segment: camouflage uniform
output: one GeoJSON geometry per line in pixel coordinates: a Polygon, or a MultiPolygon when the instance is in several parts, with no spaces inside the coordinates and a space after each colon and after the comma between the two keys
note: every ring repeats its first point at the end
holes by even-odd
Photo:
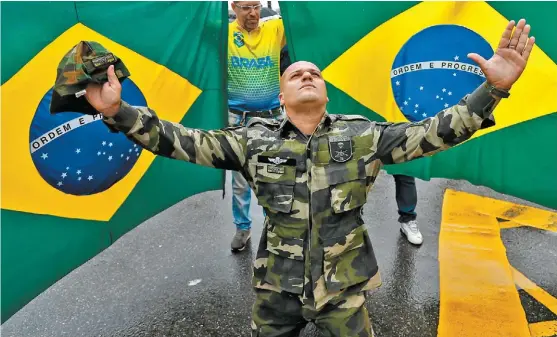
{"type": "Polygon", "coordinates": [[[456,105],[442,111],[435,116],[416,123],[375,123],[361,116],[325,114],[313,135],[305,136],[287,118],[282,121],[254,119],[246,127],[231,127],[220,130],[206,131],[187,128],[179,124],[157,119],[155,112],[145,107],[132,107],[123,101],[117,116],[103,119],[110,127],[126,133],[128,137],[153,153],[206,166],[241,172],[249,183],[266,213],[265,224],[254,266],[253,282],[257,296],[253,311],[252,331],[254,336],[293,336],[310,320],[327,336],[372,336],[368,314],[364,305],[365,291],[379,286],[381,282],[376,259],[362,216],[362,207],[383,164],[400,163],[439,152],[466,140],[477,130],[494,124],[491,114],[498,101],[488,94],[486,85],[482,85],[456,105]]]}

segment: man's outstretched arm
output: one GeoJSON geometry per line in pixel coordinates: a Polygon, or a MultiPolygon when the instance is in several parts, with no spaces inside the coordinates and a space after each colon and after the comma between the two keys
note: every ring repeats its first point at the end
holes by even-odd
{"type": "Polygon", "coordinates": [[[107,71],[108,81],[102,85],[93,83],[88,84],[85,95],[87,100],[95,109],[103,114],[103,121],[113,129],[124,133],[129,138],[142,147],[158,155],[187,161],[206,166],[230,170],[240,170],[244,165],[246,156],[245,152],[246,147],[245,128],[231,128],[209,131],[187,128],[180,124],[167,121],[160,120],[155,112],[147,107],[133,107],[121,99],[121,85],[114,71],[112,64],[107,71]]]}
{"type": "Polygon", "coordinates": [[[245,128],[241,127],[207,131],[198,129],[187,128],[180,124],[159,119],[154,111],[146,107],[134,107],[122,100],[118,113],[111,117],[103,117],[103,121],[112,128],[122,132],[133,141],[144,148],[155,154],[206,166],[229,170],[240,170],[245,161],[245,128]]]}

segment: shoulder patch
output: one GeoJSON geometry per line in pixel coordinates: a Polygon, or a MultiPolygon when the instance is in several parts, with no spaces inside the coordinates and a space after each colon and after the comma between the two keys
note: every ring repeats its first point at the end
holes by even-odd
{"type": "Polygon", "coordinates": [[[369,119],[361,115],[350,115],[340,114],[339,114],[332,115],[335,117],[334,120],[341,120],[345,121],[358,120],[372,122],[369,119]]]}
{"type": "Polygon", "coordinates": [[[245,127],[243,126],[238,125],[234,126],[227,126],[221,129],[224,130],[235,130],[240,129],[245,127]]]}

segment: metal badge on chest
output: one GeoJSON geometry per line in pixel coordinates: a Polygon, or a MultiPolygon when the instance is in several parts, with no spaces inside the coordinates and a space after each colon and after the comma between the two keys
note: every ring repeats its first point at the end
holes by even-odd
{"type": "Polygon", "coordinates": [[[334,161],[342,163],[347,161],[351,159],[353,155],[352,144],[351,138],[346,136],[329,136],[329,148],[331,157],[334,161]]]}

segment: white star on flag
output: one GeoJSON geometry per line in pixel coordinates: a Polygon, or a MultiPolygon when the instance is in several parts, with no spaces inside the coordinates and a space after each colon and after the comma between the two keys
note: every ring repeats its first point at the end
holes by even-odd
{"type": "Polygon", "coordinates": [[[113,145],[113,143],[111,141],[109,144],[109,147],[112,147],[113,145]]]}
{"type": "Polygon", "coordinates": [[[66,171],[65,173],[64,171],[61,176],[63,178],[65,178],[67,175],[66,171]]]}
{"type": "Polygon", "coordinates": [[[448,95],[451,96],[452,94],[451,90],[450,92],[449,90],[448,95]]]}
{"type": "Polygon", "coordinates": [[[445,103],[444,106],[446,108],[450,107],[449,106],[449,104],[445,103]]]}
{"type": "Polygon", "coordinates": [[[425,113],[422,114],[423,117],[427,117],[427,114],[425,113]]]}
{"type": "Polygon", "coordinates": [[[417,113],[417,110],[414,110],[414,113],[417,113]]]}
{"type": "Polygon", "coordinates": [[[78,179],[76,180],[81,181],[82,177],[78,177],[78,179]]]}
{"type": "Polygon", "coordinates": [[[423,86],[420,86],[419,90],[421,91],[425,88],[423,86]]]}
{"type": "Polygon", "coordinates": [[[127,162],[128,161],[130,157],[128,155],[126,158],[127,162]]]}
{"type": "Polygon", "coordinates": [[[125,154],[121,154],[121,159],[124,155],[125,154]]]}
{"type": "Polygon", "coordinates": [[[106,141],[103,141],[102,144],[104,147],[106,145],[106,141]]]}
{"type": "Polygon", "coordinates": [[[418,108],[419,106],[419,104],[415,104],[415,108],[418,108]]]}
{"type": "Polygon", "coordinates": [[[75,154],[79,154],[81,151],[81,149],[77,148],[75,152],[77,153],[75,154]]]}
{"type": "Polygon", "coordinates": [[[404,105],[408,105],[408,102],[406,101],[404,101],[404,105]]]}
{"type": "Polygon", "coordinates": [[[408,101],[411,101],[411,97],[410,98],[409,96],[408,101]]]}
{"type": "Polygon", "coordinates": [[[100,151],[98,152],[97,153],[98,156],[102,154],[101,153],[100,151]]]}
{"type": "Polygon", "coordinates": [[[78,175],[81,174],[81,170],[77,170],[77,173],[78,175]]]}
{"type": "Polygon", "coordinates": [[[453,76],[456,76],[456,73],[453,73],[453,76]]]}
{"type": "Polygon", "coordinates": [[[135,152],[138,152],[139,149],[137,148],[136,147],[135,152]]]}
{"type": "Polygon", "coordinates": [[[105,153],[107,152],[102,152],[103,155],[107,154],[105,153]]]}
{"type": "Polygon", "coordinates": [[[93,177],[92,175],[88,176],[87,180],[88,179],[90,182],[93,178],[93,177]]]}
{"type": "Polygon", "coordinates": [[[58,186],[62,186],[63,184],[60,180],[57,184],[58,186]]]}
{"type": "Polygon", "coordinates": [[[439,99],[439,95],[436,95],[436,99],[439,99]]]}
{"type": "Polygon", "coordinates": [[[42,159],[44,160],[48,158],[48,153],[43,153],[41,156],[42,159]]]}
{"type": "Polygon", "coordinates": [[[398,81],[396,81],[396,85],[399,86],[400,84],[400,82],[398,81]]]}
{"type": "Polygon", "coordinates": [[[110,157],[109,155],[108,160],[111,161],[113,157],[111,155],[110,157]]]}
{"type": "Polygon", "coordinates": [[[446,92],[446,89],[444,88],[443,87],[442,92],[446,92]]]}
{"type": "Polygon", "coordinates": [[[454,57],[454,60],[457,61],[459,60],[459,56],[458,55],[454,57]]]}
{"type": "Polygon", "coordinates": [[[130,154],[132,151],[132,149],[129,149],[130,154]]]}
{"type": "Polygon", "coordinates": [[[70,168],[71,167],[66,167],[66,170],[69,170],[70,168]]]}

